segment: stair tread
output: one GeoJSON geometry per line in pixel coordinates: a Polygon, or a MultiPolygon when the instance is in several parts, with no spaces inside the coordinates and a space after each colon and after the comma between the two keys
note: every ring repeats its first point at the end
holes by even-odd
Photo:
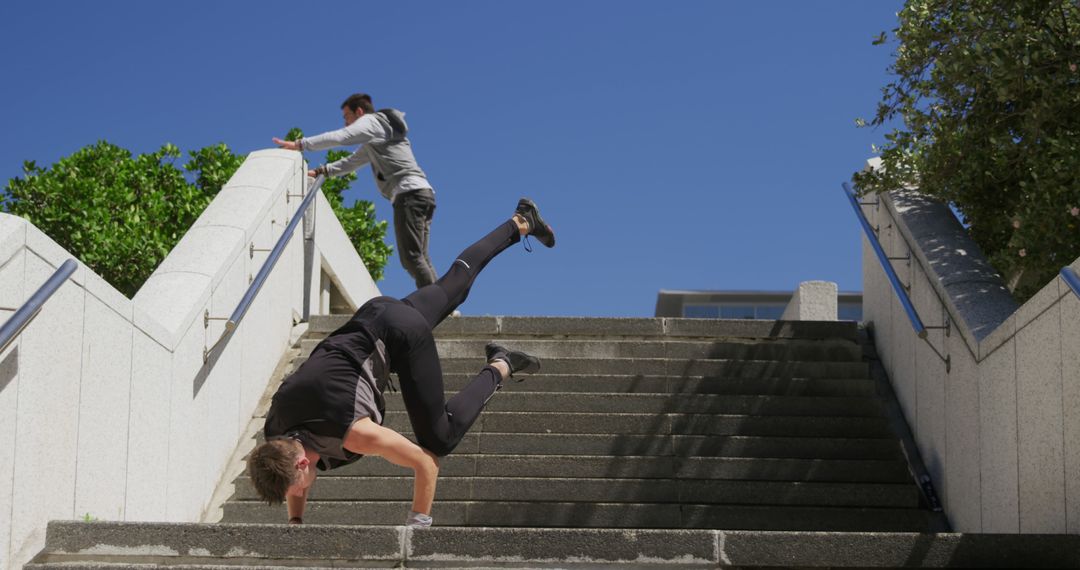
{"type": "Polygon", "coordinates": [[[132,545],[157,544],[177,552],[176,556],[162,556],[160,562],[192,568],[300,567],[317,568],[353,566],[423,566],[479,568],[510,565],[518,567],[617,567],[671,564],[681,567],[910,567],[915,553],[918,565],[933,567],[1075,567],[1080,564],[1080,537],[1073,535],[1050,536],[895,532],[829,532],[626,528],[543,528],[439,526],[405,533],[397,526],[346,526],[311,523],[294,528],[283,524],[87,523],[68,522],[50,527],[61,536],[50,536],[44,552],[54,560],[32,562],[26,568],[149,568],[149,562],[122,565],[123,552],[132,545]],[[218,540],[197,555],[183,555],[193,540],[215,539],[230,536],[236,549],[218,540]],[[109,553],[102,562],[80,562],[71,553],[92,548],[109,553]],[[262,563],[250,560],[257,555],[262,563]]]}

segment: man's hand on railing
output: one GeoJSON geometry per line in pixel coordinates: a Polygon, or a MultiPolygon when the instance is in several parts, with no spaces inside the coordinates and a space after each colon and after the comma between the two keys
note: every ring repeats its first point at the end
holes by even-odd
{"type": "Polygon", "coordinates": [[[284,140],[274,137],[272,140],[278,147],[283,149],[297,151],[301,150],[298,141],[288,141],[284,140]]]}

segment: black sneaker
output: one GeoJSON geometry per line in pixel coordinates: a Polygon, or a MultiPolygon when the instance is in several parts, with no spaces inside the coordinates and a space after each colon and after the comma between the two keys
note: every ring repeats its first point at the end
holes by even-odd
{"type": "Polygon", "coordinates": [[[549,248],[555,246],[555,236],[551,227],[545,223],[539,212],[537,207],[534,202],[527,198],[521,198],[516,209],[516,213],[526,220],[529,226],[529,230],[528,235],[533,235],[540,243],[549,248]]]}
{"type": "MultiPolygon", "coordinates": [[[[526,353],[505,348],[491,341],[485,348],[488,363],[498,360],[504,361],[509,366],[511,378],[517,373],[528,374],[536,373],[540,368],[540,363],[539,359],[526,353]]],[[[516,379],[519,383],[525,378],[516,379]]]]}

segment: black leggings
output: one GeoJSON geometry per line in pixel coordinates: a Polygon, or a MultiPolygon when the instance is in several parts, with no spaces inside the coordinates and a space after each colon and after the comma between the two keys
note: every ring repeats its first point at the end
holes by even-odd
{"type": "Polygon", "coordinates": [[[462,252],[448,271],[433,284],[422,287],[401,300],[418,311],[428,325],[426,331],[412,330],[408,354],[404,361],[395,362],[404,402],[418,443],[438,456],[445,456],[455,448],[478,417],[486,403],[500,387],[502,378],[498,371],[488,364],[460,391],[447,402],[445,398],[443,379],[439,357],[431,330],[465,301],[476,277],[495,256],[521,239],[518,227],[511,219],[462,252]]]}

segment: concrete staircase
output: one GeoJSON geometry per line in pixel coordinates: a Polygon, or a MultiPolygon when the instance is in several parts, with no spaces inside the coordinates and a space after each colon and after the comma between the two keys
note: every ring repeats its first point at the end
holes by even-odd
{"type": "MultiPolygon", "coordinates": [[[[640,319],[472,317],[449,319],[436,330],[448,391],[458,390],[483,364],[483,345],[491,339],[541,356],[541,373],[503,387],[455,453],[443,460],[431,529],[409,530],[401,526],[409,509],[412,479],[406,471],[378,458],[366,458],[350,466],[321,474],[310,497],[304,527],[285,526],[285,509],[259,503],[245,475],[238,478],[218,524],[95,523],[53,522],[46,546],[30,568],[119,567],[150,565],[285,567],[399,566],[418,567],[561,567],[664,564],[678,567],[783,566],[1031,565],[1054,552],[1080,562],[1076,541],[1035,543],[1027,539],[948,534],[945,517],[930,510],[912,474],[900,437],[905,431],[886,381],[871,375],[868,344],[854,323],[640,319]]],[[[345,317],[314,317],[292,366],[298,366],[318,341],[345,321],[345,317]]],[[[409,423],[398,394],[389,397],[386,425],[409,435],[409,423]]]]}
{"type": "MultiPolygon", "coordinates": [[[[666,330],[662,320],[461,318],[448,320],[437,332],[448,392],[459,390],[483,364],[483,347],[491,338],[542,357],[542,372],[521,383],[509,383],[494,399],[458,449],[443,461],[434,516],[438,525],[593,528],[707,528],[771,530],[922,531],[941,529],[940,520],[925,510],[864,362],[854,323],[794,323],[776,335],[773,323],[758,324],[690,321],[685,330],[666,330]]],[[[329,524],[400,525],[410,508],[412,474],[383,460],[369,459],[321,475],[310,499],[305,522],[329,524]]],[[[282,522],[284,510],[261,505],[245,477],[225,507],[224,522],[282,522]]],[[[328,333],[344,322],[343,318],[314,319],[296,364],[328,333]]],[[[399,393],[388,397],[387,426],[410,436],[411,432],[399,393]]]]}

